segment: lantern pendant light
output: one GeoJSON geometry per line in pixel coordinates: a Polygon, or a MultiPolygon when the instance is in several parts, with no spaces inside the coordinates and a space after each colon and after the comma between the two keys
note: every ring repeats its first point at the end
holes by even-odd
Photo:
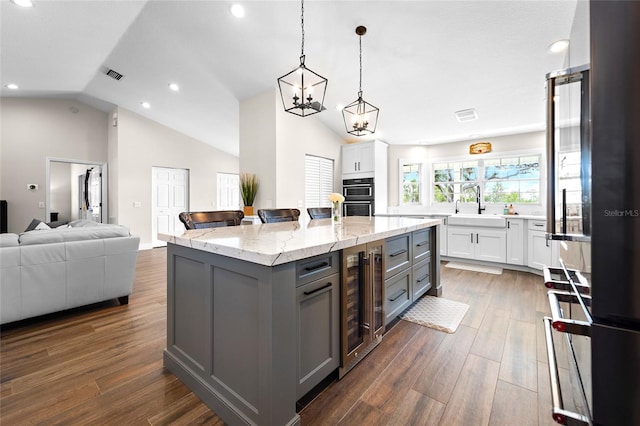
{"type": "Polygon", "coordinates": [[[300,65],[293,70],[278,79],[278,84],[283,104],[285,111],[297,115],[304,117],[320,112],[326,109],[323,105],[326,91],[327,79],[307,68],[305,63],[304,46],[304,0],[301,0],[301,17],[302,39],[300,65]]]}
{"type": "Polygon", "coordinates": [[[357,136],[361,136],[375,133],[378,119],[379,109],[366,101],[362,97],[362,37],[366,32],[366,27],[362,26],[358,26],[355,31],[359,37],[360,67],[360,79],[358,97],[355,101],[343,108],[343,117],[347,133],[357,136]]]}

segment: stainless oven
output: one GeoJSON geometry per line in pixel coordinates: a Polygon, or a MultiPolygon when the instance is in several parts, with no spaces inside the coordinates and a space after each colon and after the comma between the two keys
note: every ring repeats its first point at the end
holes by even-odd
{"type": "Polygon", "coordinates": [[[343,216],[374,216],[374,206],[373,201],[369,200],[370,201],[365,200],[361,201],[343,201],[343,216]]]}
{"type": "Polygon", "coordinates": [[[361,178],[359,179],[349,179],[343,180],[343,195],[347,201],[364,200],[373,200],[374,196],[374,178],[361,178]]]}

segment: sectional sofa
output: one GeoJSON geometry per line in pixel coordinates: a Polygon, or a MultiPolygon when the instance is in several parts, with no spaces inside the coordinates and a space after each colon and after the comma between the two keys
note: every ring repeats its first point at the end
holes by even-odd
{"type": "Polygon", "coordinates": [[[128,303],[128,297],[132,292],[139,241],[139,236],[132,236],[126,227],[80,220],[52,229],[38,229],[18,234],[0,234],[0,325],[45,314],[116,298],[123,304],[128,303]]]}

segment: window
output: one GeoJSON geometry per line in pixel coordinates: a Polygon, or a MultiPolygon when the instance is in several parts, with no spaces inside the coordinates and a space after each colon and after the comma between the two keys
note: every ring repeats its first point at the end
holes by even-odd
{"type": "Polygon", "coordinates": [[[441,162],[433,164],[433,184],[434,192],[433,199],[434,203],[451,203],[457,200],[464,202],[476,202],[478,188],[481,190],[483,201],[489,203],[507,203],[536,204],[540,203],[540,154],[500,158],[489,158],[472,161],[463,161],[441,162]]]}
{"type": "Polygon", "coordinates": [[[461,161],[457,162],[435,163],[433,168],[434,194],[434,201],[437,203],[451,203],[458,199],[464,202],[474,202],[476,198],[476,194],[478,185],[478,161],[461,161]]]}
{"type": "Polygon", "coordinates": [[[540,171],[539,156],[516,157],[497,159],[490,159],[484,160],[484,201],[496,203],[510,203],[535,204],[540,202],[540,171]]]}
{"type": "Polygon", "coordinates": [[[402,200],[402,204],[422,204],[421,188],[422,186],[422,163],[401,163],[402,200]]]}
{"type": "Polygon", "coordinates": [[[310,155],[305,155],[305,205],[308,207],[331,207],[331,203],[328,199],[328,195],[333,192],[334,174],[333,175],[334,165],[334,160],[310,155]]]}

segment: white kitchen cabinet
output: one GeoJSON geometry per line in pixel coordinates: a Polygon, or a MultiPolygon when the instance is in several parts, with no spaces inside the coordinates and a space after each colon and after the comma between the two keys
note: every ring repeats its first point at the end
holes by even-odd
{"type": "Polygon", "coordinates": [[[447,235],[448,235],[447,231],[447,227],[448,216],[442,216],[434,215],[433,217],[437,219],[441,219],[442,223],[440,227],[440,231],[439,235],[440,239],[440,256],[448,256],[448,248],[447,239],[448,241],[447,235]]]}
{"type": "Polygon", "coordinates": [[[547,222],[543,221],[529,220],[527,240],[528,242],[527,264],[531,268],[542,270],[544,266],[558,266],[558,256],[556,242],[546,239],[545,231],[547,222]]]}
{"type": "Polygon", "coordinates": [[[376,162],[375,155],[376,154],[374,142],[364,142],[366,143],[361,143],[346,145],[342,146],[342,171],[345,178],[362,177],[372,177],[375,170],[375,166],[376,162]],[[366,176],[360,176],[363,174],[369,174],[366,176]]]}
{"type": "Polygon", "coordinates": [[[492,229],[477,227],[456,226],[448,225],[447,235],[448,245],[448,256],[462,258],[504,263],[506,262],[506,229],[492,229]]]}
{"type": "Polygon", "coordinates": [[[515,219],[509,218],[507,220],[506,243],[506,263],[517,265],[525,265],[525,221],[522,219],[515,219]]]}

